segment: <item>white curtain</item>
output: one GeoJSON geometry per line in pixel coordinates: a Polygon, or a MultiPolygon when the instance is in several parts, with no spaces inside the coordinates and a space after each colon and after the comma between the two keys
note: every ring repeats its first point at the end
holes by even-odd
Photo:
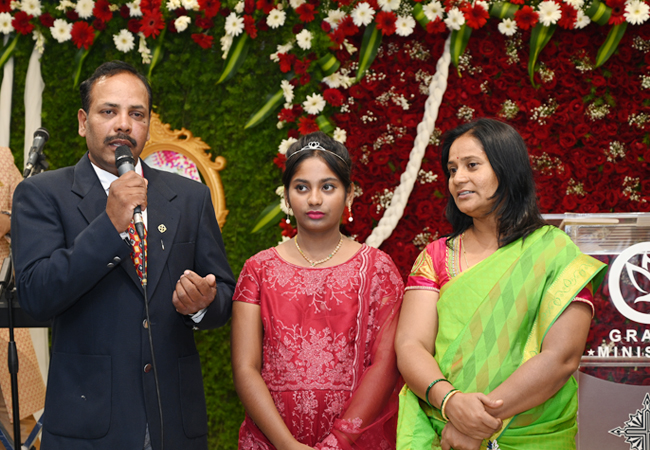
{"type": "MultiPolygon", "coordinates": [[[[13,80],[14,68],[14,58],[12,57],[8,59],[3,68],[3,73],[2,84],[0,88],[0,146],[9,147],[10,133],[11,109],[12,103],[13,80]]],[[[3,46],[8,45],[9,35],[4,36],[3,46]]]]}
{"type": "Polygon", "coordinates": [[[25,106],[25,141],[24,149],[25,161],[27,161],[30,148],[32,144],[34,132],[41,126],[42,98],[42,94],[45,86],[41,75],[40,54],[35,45],[31,55],[25,82],[25,92],[24,96],[25,106]]]}

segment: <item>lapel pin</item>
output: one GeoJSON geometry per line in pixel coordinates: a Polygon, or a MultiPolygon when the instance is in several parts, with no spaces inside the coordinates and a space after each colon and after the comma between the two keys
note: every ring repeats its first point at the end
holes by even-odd
{"type": "Polygon", "coordinates": [[[161,233],[164,233],[167,229],[165,225],[164,224],[160,224],[158,227],[158,231],[161,233]]]}

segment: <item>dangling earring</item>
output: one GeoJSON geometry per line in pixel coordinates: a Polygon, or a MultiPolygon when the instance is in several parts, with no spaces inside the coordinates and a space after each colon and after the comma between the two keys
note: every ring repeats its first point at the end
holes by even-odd
{"type": "Polygon", "coordinates": [[[290,206],[287,210],[287,215],[285,220],[286,224],[290,224],[291,223],[290,218],[289,216],[294,214],[293,213],[290,206]]]}
{"type": "Polygon", "coordinates": [[[351,209],[351,204],[348,204],[348,222],[353,222],[353,217],[351,209]]]}

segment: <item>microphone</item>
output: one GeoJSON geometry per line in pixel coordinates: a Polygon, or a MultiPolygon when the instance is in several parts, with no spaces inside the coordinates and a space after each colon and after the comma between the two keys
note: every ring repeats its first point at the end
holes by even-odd
{"type": "MultiPolygon", "coordinates": [[[[125,145],[120,145],[115,152],[115,158],[118,175],[121,176],[130,171],[135,171],[135,161],[129,147],[125,145]]],[[[139,205],[134,208],[133,219],[136,231],[141,240],[144,240],[144,224],[141,211],[141,207],[139,205]]]]}
{"type": "Polygon", "coordinates": [[[49,132],[45,128],[41,127],[35,131],[32,146],[29,154],[27,163],[24,170],[23,177],[25,178],[29,176],[33,170],[40,157],[42,153],[43,148],[45,144],[49,139],[49,132]]]}

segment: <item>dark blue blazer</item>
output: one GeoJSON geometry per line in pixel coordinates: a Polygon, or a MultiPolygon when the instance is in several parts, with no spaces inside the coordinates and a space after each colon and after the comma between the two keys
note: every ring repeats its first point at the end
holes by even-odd
{"type": "MultiPolygon", "coordinates": [[[[148,423],[154,450],[160,447],[160,424],[153,372],[148,365],[152,362],[145,318],[143,290],[130,258],[130,250],[112,224],[105,211],[107,197],[86,154],[75,166],[44,173],[23,181],[15,191],[12,220],[12,248],[15,264],[17,292],[21,306],[37,320],[52,320],[52,354],[47,387],[42,449],[82,449],[107,450],[143,448],[145,428],[148,423]]],[[[200,361],[194,341],[192,320],[176,312],[171,300],[174,287],[184,270],[190,269],[202,276],[212,273],[217,277],[218,295],[197,327],[212,328],[225,324],[229,318],[235,281],[228,263],[208,188],[197,182],[150,168],[143,163],[143,174],[148,180],[148,291],[151,326],[159,378],[164,422],[165,449],[207,449],[207,419],[200,361]]]]}

